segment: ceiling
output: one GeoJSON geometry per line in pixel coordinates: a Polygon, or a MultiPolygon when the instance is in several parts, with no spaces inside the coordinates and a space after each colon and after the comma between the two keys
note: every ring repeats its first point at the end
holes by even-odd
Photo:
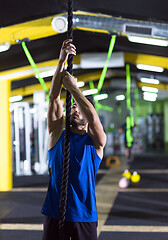
{"type": "MultiPolygon", "coordinates": [[[[130,64],[131,74],[133,79],[140,88],[141,84],[139,81],[140,76],[153,77],[160,80],[159,90],[168,90],[168,47],[162,47],[143,44],[133,43],[128,40],[127,35],[132,35],[166,39],[168,40],[168,13],[167,15],[168,4],[168,0],[143,0],[139,1],[131,0],[104,0],[90,1],[74,0],[74,43],[76,46],[78,55],[74,60],[75,65],[79,67],[74,69],[74,74],[81,80],[87,82],[92,80],[96,83],[99,79],[103,67],[82,68],[80,64],[83,54],[88,53],[96,53],[99,59],[99,54],[108,52],[109,45],[112,34],[116,33],[117,37],[114,49],[114,53],[123,52],[124,62],[130,64]],[[161,66],[165,69],[162,73],[143,71],[136,68],[137,63],[161,66]]],[[[24,2],[20,0],[11,1],[7,0],[2,3],[0,10],[0,45],[8,41],[11,45],[10,50],[0,53],[0,80],[5,79],[11,82],[11,97],[20,94],[30,98],[35,90],[42,89],[37,79],[35,78],[34,73],[25,55],[21,45],[17,41],[28,37],[29,41],[26,44],[36,64],[40,71],[49,68],[53,68],[57,65],[60,48],[63,42],[67,37],[67,32],[59,33],[54,31],[50,23],[54,17],[59,16],[66,18],[67,14],[67,1],[59,0],[54,0],[42,1],[36,0],[32,1],[24,0],[24,2]]],[[[109,86],[108,90],[114,91],[120,88],[120,81],[125,78],[125,65],[118,67],[109,67],[104,86],[109,86]],[[114,84],[110,83],[118,81],[118,86],[114,84]]],[[[49,89],[51,82],[51,76],[45,79],[49,89]]]]}

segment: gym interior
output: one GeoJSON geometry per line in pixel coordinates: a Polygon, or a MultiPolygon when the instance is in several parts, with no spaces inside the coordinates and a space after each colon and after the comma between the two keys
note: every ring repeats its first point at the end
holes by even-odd
{"type": "MultiPolygon", "coordinates": [[[[73,41],[77,50],[77,54],[73,59],[73,75],[78,79],[77,84],[85,96],[92,96],[98,114],[107,137],[107,141],[104,151],[104,155],[96,177],[96,197],[98,217],[98,240],[142,240],[167,240],[168,232],[168,57],[168,2],[164,0],[135,1],[131,0],[79,1],[73,1],[73,41]],[[131,165],[128,161],[125,146],[125,139],[126,137],[132,150],[131,165]],[[126,121],[127,131],[123,131],[123,125],[126,121]]],[[[41,210],[46,194],[49,180],[48,163],[48,147],[49,135],[47,127],[48,94],[51,86],[51,81],[58,64],[59,54],[62,43],[67,38],[68,18],[68,1],[50,0],[44,2],[38,1],[5,0],[0,9],[0,240],[7,240],[11,239],[38,240],[42,239],[43,217],[41,210]]],[[[66,116],[66,88],[61,93],[62,105],[66,116]]]]}

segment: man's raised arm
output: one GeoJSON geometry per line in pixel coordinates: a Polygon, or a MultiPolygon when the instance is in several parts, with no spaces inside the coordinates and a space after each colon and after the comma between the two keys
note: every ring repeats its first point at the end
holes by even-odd
{"type": "Polygon", "coordinates": [[[76,49],[74,45],[72,44],[71,43],[72,40],[68,39],[69,40],[65,40],[62,45],[59,57],[59,60],[56,71],[53,77],[49,94],[49,104],[47,118],[47,122],[49,133],[50,133],[57,129],[58,128],[59,129],[62,127],[63,123],[63,108],[60,100],[60,96],[62,88],[62,74],[64,67],[66,61],[67,61],[69,53],[70,54],[76,55],[76,49]]]}
{"type": "Polygon", "coordinates": [[[77,86],[76,82],[73,76],[68,73],[69,72],[64,72],[63,75],[63,84],[65,88],[67,88],[74,98],[82,114],[86,119],[88,123],[88,132],[90,135],[94,143],[95,148],[99,151],[100,150],[102,151],[103,147],[104,148],[106,141],[106,135],[103,129],[103,127],[98,116],[96,111],[92,104],[90,103],[77,86]]]}

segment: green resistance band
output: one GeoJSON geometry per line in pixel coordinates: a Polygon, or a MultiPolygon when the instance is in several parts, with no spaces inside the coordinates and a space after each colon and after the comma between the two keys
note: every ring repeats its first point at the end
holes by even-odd
{"type": "MultiPolygon", "coordinates": [[[[97,90],[98,88],[98,93],[94,95],[94,96],[98,95],[101,90],[101,89],[103,85],[107,70],[109,61],[113,50],[114,48],[115,43],[116,39],[116,35],[113,35],[111,38],[111,39],[108,51],[107,57],[104,68],[103,69],[98,83],[97,90]]],[[[95,106],[97,113],[99,113],[99,109],[105,110],[108,111],[113,111],[113,108],[112,108],[108,106],[100,105],[102,104],[98,103],[98,100],[94,100],[95,106]]],[[[90,88],[93,89],[94,87],[94,86],[93,82],[89,82],[90,88]]]]}
{"type": "MultiPolygon", "coordinates": [[[[94,99],[95,93],[93,96],[93,101],[95,105],[95,108],[98,115],[99,113],[98,102],[99,101],[94,99]]],[[[94,84],[91,80],[89,83],[89,85],[90,89],[94,89],[94,84]]]]}
{"type": "Polygon", "coordinates": [[[130,112],[130,116],[127,116],[126,119],[126,138],[128,147],[131,147],[132,145],[133,138],[132,136],[131,127],[135,126],[134,125],[133,109],[131,105],[131,99],[130,95],[131,85],[131,81],[130,68],[129,64],[126,64],[126,80],[127,92],[126,97],[127,95],[127,108],[130,112]]]}
{"type": "MultiPolygon", "coordinates": [[[[98,83],[97,90],[98,88],[98,93],[94,95],[94,96],[98,95],[101,90],[101,89],[103,85],[107,70],[109,61],[116,41],[116,35],[113,35],[111,38],[111,39],[108,51],[107,57],[104,68],[103,69],[98,83]]],[[[113,108],[108,106],[105,106],[99,103],[98,104],[98,100],[94,100],[95,106],[97,113],[98,113],[100,108],[101,109],[108,111],[113,111],[113,108]]],[[[94,88],[94,84],[93,82],[89,82],[90,89],[93,89],[94,88]]]]}
{"type": "Polygon", "coordinates": [[[111,38],[110,44],[109,46],[108,53],[104,68],[103,68],[99,81],[97,89],[98,89],[98,93],[100,92],[103,85],[107,70],[109,62],[112,52],[113,51],[116,40],[116,35],[113,35],[111,38]]]}
{"type": "Polygon", "coordinates": [[[131,122],[131,127],[134,127],[134,118],[133,111],[133,107],[130,107],[130,112],[131,116],[130,114],[131,122]]]}
{"type": "Polygon", "coordinates": [[[101,103],[97,103],[97,105],[98,109],[102,109],[103,110],[112,112],[114,109],[112,107],[100,104],[101,103]]]}
{"type": "MultiPolygon", "coordinates": [[[[98,100],[95,100],[93,96],[93,100],[95,104],[95,106],[97,113],[98,113],[100,109],[107,111],[108,111],[112,112],[114,109],[112,107],[100,104],[99,102],[98,104],[98,100]]],[[[94,84],[91,80],[89,83],[90,89],[94,89],[94,84]]],[[[95,96],[98,94],[93,95],[95,96]]]]}
{"type": "Polygon", "coordinates": [[[136,87],[135,90],[134,94],[135,98],[135,118],[137,125],[138,123],[138,119],[139,105],[139,94],[138,87],[136,87]]]}
{"type": "Polygon", "coordinates": [[[131,118],[132,117],[128,116],[126,118],[126,134],[127,146],[130,147],[132,146],[133,139],[131,129],[131,118]]]}
{"type": "Polygon", "coordinates": [[[43,89],[46,93],[46,99],[48,103],[49,101],[49,91],[43,78],[40,77],[39,71],[29,51],[27,47],[25,42],[24,41],[21,43],[26,56],[29,61],[30,64],[34,70],[36,75],[37,75],[39,81],[43,88],[43,89]]]}
{"type": "Polygon", "coordinates": [[[130,68],[129,64],[126,64],[126,80],[127,92],[126,97],[127,95],[127,109],[130,109],[131,105],[130,91],[131,87],[131,79],[130,72],[130,68]]]}
{"type": "Polygon", "coordinates": [[[128,63],[126,66],[126,80],[127,92],[126,97],[127,95],[127,108],[130,112],[131,120],[131,127],[135,126],[134,125],[134,120],[133,111],[133,107],[131,105],[131,98],[130,94],[131,90],[131,79],[130,70],[130,66],[128,63]]]}

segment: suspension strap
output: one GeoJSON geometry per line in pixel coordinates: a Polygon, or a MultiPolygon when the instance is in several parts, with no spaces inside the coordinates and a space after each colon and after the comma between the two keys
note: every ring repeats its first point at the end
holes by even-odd
{"type": "Polygon", "coordinates": [[[29,50],[28,49],[26,45],[26,41],[28,41],[28,39],[22,39],[24,40],[20,40],[19,43],[21,43],[22,47],[27,58],[30,64],[34,70],[35,73],[42,87],[46,94],[46,96],[47,104],[49,101],[49,89],[48,89],[46,84],[43,78],[40,77],[40,74],[38,69],[31,55],[29,50]]]}
{"type": "Polygon", "coordinates": [[[126,135],[127,145],[128,147],[132,147],[133,138],[132,134],[131,129],[134,125],[133,112],[133,110],[131,106],[131,98],[130,94],[131,88],[131,82],[130,69],[130,65],[128,64],[126,64],[126,78],[127,92],[126,97],[127,95],[127,109],[130,113],[130,116],[127,116],[126,119],[126,135]]]}
{"type": "Polygon", "coordinates": [[[98,93],[100,92],[103,85],[106,74],[108,67],[109,62],[113,51],[115,44],[117,35],[116,37],[116,35],[112,35],[110,42],[110,43],[109,47],[106,61],[100,77],[97,88],[98,89],[98,93]]]}

